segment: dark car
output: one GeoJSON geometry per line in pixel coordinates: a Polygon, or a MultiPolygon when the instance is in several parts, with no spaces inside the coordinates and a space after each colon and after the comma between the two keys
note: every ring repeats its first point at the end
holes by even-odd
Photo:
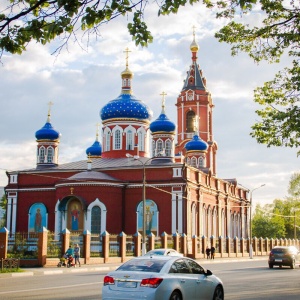
{"type": "Polygon", "coordinates": [[[288,266],[293,269],[297,266],[295,265],[300,265],[300,253],[298,249],[296,247],[292,246],[276,246],[270,251],[268,263],[269,264],[269,268],[273,268],[273,266],[279,266],[280,268],[283,266],[288,266]]]}

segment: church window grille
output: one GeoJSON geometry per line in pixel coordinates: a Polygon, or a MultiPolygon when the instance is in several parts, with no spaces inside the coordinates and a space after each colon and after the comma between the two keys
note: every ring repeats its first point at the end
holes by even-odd
{"type": "Polygon", "coordinates": [[[45,148],[43,147],[41,147],[39,151],[39,161],[40,163],[44,163],[45,159],[45,148]]]}
{"type": "Polygon", "coordinates": [[[158,140],[157,143],[157,151],[156,155],[160,155],[162,153],[163,149],[163,141],[162,140],[158,140]]]}
{"type": "Polygon", "coordinates": [[[191,162],[191,166],[196,168],[197,166],[197,158],[196,157],[192,157],[191,162]]]}
{"type": "Polygon", "coordinates": [[[91,233],[94,234],[101,234],[101,210],[99,206],[94,206],[91,211],[91,233]]]}
{"type": "Polygon", "coordinates": [[[154,140],[152,142],[152,157],[155,157],[156,149],[156,144],[154,140]]]}
{"type": "Polygon", "coordinates": [[[199,167],[205,167],[205,158],[201,157],[199,157],[199,167]]]}
{"type": "Polygon", "coordinates": [[[139,151],[145,151],[145,134],[144,136],[143,132],[139,131],[138,134],[138,141],[139,151]]]}
{"type": "Polygon", "coordinates": [[[47,150],[47,161],[48,163],[52,163],[53,161],[53,156],[54,152],[52,147],[49,147],[47,150]]]}
{"type": "Polygon", "coordinates": [[[194,126],[195,120],[195,115],[194,111],[189,111],[186,116],[186,124],[187,132],[194,132],[195,130],[194,126]]]}
{"type": "Polygon", "coordinates": [[[115,138],[114,140],[115,142],[114,147],[115,145],[114,149],[117,150],[121,149],[121,134],[120,130],[116,130],[115,133],[115,138]]]}
{"type": "Polygon", "coordinates": [[[166,147],[165,152],[166,150],[166,156],[169,157],[171,156],[172,152],[172,145],[171,141],[167,140],[166,143],[166,147]]]}
{"type": "Polygon", "coordinates": [[[130,130],[128,130],[126,137],[127,137],[126,148],[126,150],[133,150],[133,132],[130,130]]]}
{"type": "Polygon", "coordinates": [[[110,151],[110,132],[107,132],[105,135],[105,151],[110,151]]]}

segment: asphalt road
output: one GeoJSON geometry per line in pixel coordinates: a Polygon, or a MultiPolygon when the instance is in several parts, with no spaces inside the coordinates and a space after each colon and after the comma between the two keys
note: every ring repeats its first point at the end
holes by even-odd
{"type": "MultiPolygon", "coordinates": [[[[281,299],[296,300],[300,299],[300,268],[298,267],[294,270],[287,268],[278,269],[280,268],[269,269],[266,261],[258,260],[259,261],[248,260],[250,261],[230,262],[231,263],[208,262],[204,261],[202,265],[221,278],[224,284],[226,300],[245,299],[266,300],[270,299],[274,300],[281,299]]],[[[106,273],[105,271],[87,271],[74,273],[70,272],[52,275],[42,275],[15,277],[0,277],[0,300],[23,299],[46,299],[50,300],[59,299],[79,299],[83,300],[88,299],[101,299],[101,291],[103,279],[106,273]]]]}

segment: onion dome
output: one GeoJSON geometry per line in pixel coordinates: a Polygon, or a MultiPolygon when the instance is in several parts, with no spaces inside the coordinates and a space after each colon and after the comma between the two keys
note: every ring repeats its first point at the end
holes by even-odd
{"type": "Polygon", "coordinates": [[[95,157],[96,156],[98,157],[102,155],[102,148],[100,142],[96,140],[93,144],[93,145],[87,148],[86,150],[86,154],[91,157],[95,157]]]}
{"type": "Polygon", "coordinates": [[[131,84],[133,76],[133,73],[129,70],[128,65],[128,52],[130,52],[127,47],[125,52],[127,53],[126,60],[126,68],[121,74],[122,81],[122,85],[121,94],[117,98],[110,101],[101,109],[100,114],[102,121],[118,118],[121,119],[131,119],[146,120],[150,120],[152,116],[152,111],[148,107],[148,106],[134,96],[132,94],[131,84]]]}
{"type": "Polygon", "coordinates": [[[86,149],[86,153],[88,157],[94,158],[98,158],[101,157],[102,153],[102,147],[100,143],[98,138],[99,134],[99,124],[97,124],[96,140],[95,141],[92,146],[91,146],[86,149]]]}
{"type": "Polygon", "coordinates": [[[208,144],[204,141],[197,135],[194,135],[193,139],[185,144],[185,148],[187,152],[192,151],[207,151],[208,147],[208,144]]]}
{"type": "Polygon", "coordinates": [[[37,140],[51,140],[53,141],[59,139],[60,135],[60,133],[56,130],[55,130],[50,121],[50,110],[49,108],[47,121],[43,127],[37,131],[36,130],[35,136],[37,140]]]}
{"type": "Polygon", "coordinates": [[[191,53],[192,52],[198,52],[199,48],[199,47],[195,40],[195,28],[194,26],[193,33],[193,40],[190,46],[191,53]]]}
{"type": "Polygon", "coordinates": [[[100,112],[100,116],[103,121],[110,119],[120,118],[145,120],[150,120],[152,116],[152,112],[151,111],[146,104],[143,103],[134,96],[130,94],[121,94],[115,99],[110,101],[102,108],[100,112]]]}
{"type": "Polygon", "coordinates": [[[163,132],[175,132],[175,128],[176,128],[175,124],[171,121],[169,119],[166,115],[165,112],[165,98],[164,98],[166,94],[163,91],[162,95],[163,95],[162,105],[162,109],[161,113],[157,119],[150,124],[150,129],[152,133],[163,132]]]}

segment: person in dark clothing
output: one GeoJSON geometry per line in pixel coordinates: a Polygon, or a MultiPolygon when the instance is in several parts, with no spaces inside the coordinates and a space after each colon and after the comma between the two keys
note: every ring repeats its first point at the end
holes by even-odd
{"type": "Polygon", "coordinates": [[[214,259],[215,253],[215,248],[213,245],[211,248],[211,259],[214,259]]]}
{"type": "Polygon", "coordinates": [[[210,256],[210,252],[211,250],[207,245],[206,250],[207,259],[209,259],[210,256]]]}

